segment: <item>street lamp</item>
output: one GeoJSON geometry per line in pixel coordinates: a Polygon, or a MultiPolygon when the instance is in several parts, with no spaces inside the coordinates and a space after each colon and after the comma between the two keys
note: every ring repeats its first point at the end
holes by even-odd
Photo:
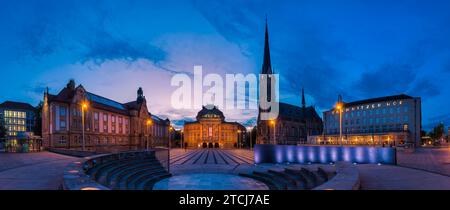
{"type": "Polygon", "coordinates": [[[240,148],[240,136],[241,130],[238,130],[237,133],[238,133],[238,137],[237,141],[238,143],[237,147],[240,148]]]}
{"type": "Polygon", "coordinates": [[[88,106],[87,102],[82,102],[81,106],[82,110],[82,149],[84,152],[86,148],[85,147],[85,111],[88,107],[88,106]]]}
{"type": "Polygon", "coordinates": [[[184,141],[183,130],[179,131],[181,132],[181,148],[184,149],[185,149],[184,141]]]}
{"type": "Polygon", "coordinates": [[[343,103],[340,101],[338,101],[336,105],[336,109],[339,113],[339,123],[340,127],[339,131],[340,135],[339,133],[340,144],[342,147],[342,140],[343,142],[342,135],[342,114],[344,107],[343,103]]]}
{"type": "Polygon", "coordinates": [[[169,126],[169,134],[168,149],[168,155],[167,159],[168,157],[167,161],[168,167],[168,172],[170,172],[170,156],[171,140],[171,134],[173,130],[173,128],[170,124],[169,126]]]}
{"type": "Polygon", "coordinates": [[[146,142],[146,150],[149,150],[149,141],[150,131],[149,127],[153,124],[153,121],[150,119],[149,118],[146,122],[147,128],[147,133],[148,131],[146,142]]]}
{"type": "Polygon", "coordinates": [[[272,119],[271,121],[270,119],[270,123],[274,128],[274,135],[272,136],[274,136],[273,140],[274,138],[274,144],[276,144],[276,121],[272,119]]]}

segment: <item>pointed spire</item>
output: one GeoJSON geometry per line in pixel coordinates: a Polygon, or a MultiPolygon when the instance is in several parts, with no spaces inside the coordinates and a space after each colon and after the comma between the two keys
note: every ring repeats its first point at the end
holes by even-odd
{"type": "Polygon", "coordinates": [[[306,106],[306,104],[304,92],[304,88],[302,88],[302,108],[305,108],[306,106]]]}
{"type": "Polygon", "coordinates": [[[266,20],[265,33],[265,37],[264,54],[262,70],[261,74],[272,74],[271,60],[270,57],[269,40],[268,30],[267,15],[266,16],[266,20]]]}

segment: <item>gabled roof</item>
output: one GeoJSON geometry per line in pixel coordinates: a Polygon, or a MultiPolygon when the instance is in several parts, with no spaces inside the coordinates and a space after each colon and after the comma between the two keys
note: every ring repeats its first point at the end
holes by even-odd
{"type": "Polygon", "coordinates": [[[108,106],[110,106],[120,110],[127,110],[127,107],[124,105],[120,103],[110,99],[100,96],[97,95],[89,92],[86,92],[87,99],[94,102],[108,106]]]}
{"type": "Polygon", "coordinates": [[[27,103],[11,101],[6,101],[0,104],[0,108],[11,109],[27,110],[31,111],[35,111],[35,107],[27,103]]]}
{"type": "Polygon", "coordinates": [[[295,120],[303,120],[312,119],[317,118],[315,119],[320,119],[320,118],[313,106],[304,107],[304,111],[302,107],[280,102],[279,105],[279,117],[283,118],[287,118],[295,120]]]}

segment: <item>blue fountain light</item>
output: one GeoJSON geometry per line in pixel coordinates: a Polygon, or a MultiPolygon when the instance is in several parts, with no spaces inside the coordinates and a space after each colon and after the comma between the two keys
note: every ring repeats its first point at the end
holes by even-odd
{"type": "Polygon", "coordinates": [[[287,145],[267,145],[257,144],[254,149],[255,153],[254,158],[256,164],[263,163],[296,163],[307,164],[318,163],[327,164],[334,163],[338,161],[345,161],[360,164],[370,163],[375,164],[379,163],[382,164],[396,164],[395,156],[396,152],[395,148],[385,147],[355,146],[325,146],[305,145],[301,146],[287,145]]]}

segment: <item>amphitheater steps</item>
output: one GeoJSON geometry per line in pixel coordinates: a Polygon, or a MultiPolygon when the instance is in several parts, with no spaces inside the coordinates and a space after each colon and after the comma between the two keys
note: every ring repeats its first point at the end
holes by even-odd
{"type": "Polygon", "coordinates": [[[126,181],[125,185],[120,185],[122,186],[121,189],[127,189],[130,190],[137,189],[139,185],[143,182],[148,179],[150,179],[155,176],[159,176],[159,175],[167,173],[165,170],[159,168],[155,168],[155,169],[144,171],[146,172],[139,173],[139,175],[137,175],[133,176],[126,181]],[[123,188],[123,186],[127,186],[125,187],[123,188]]]}
{"type": "Polygon", "coordinates": [[[100,183],[107,186],[111,185],[111,182],[116,178],[118,174],[121,174],[128,171],[133,171],[133,170],[152,166],[156,163],[158,163],[153,160],[140,160],[142,161],[131,162],[133,163],[122,164],[114,167],[103,173],[97,180],[100,183]]]}
{"type": "Polygon", "coordinates": [[[258,176],[253,174],[243,173],[239,173],[239,175],[245,177],[254,179],[259,181],[262,182],[268,186],[270,190],[280,190],[283,188],[280,186],[272,180],[265,177],[258,176]]]}
{"type": "Polygon", "coordinates": [[[169,173],[166,172],[162,174],[152,178],[144,182],[135,189],[139,190],[152,190],[155,183],[163,179],[173,176],[169,173]]]}
{"type": "Polygon", "coordinates": [[[142,155],[138,154],[133,154],[131,155],[127,154],[111,155],[111,157],[107,157],[99,160],[97,159],[87,162],[83,166],[86,175],[97,182],[112,189],[121,190],[151,189],[156,182],[160,180],[171,176],[156,158],[154,154],[142,153],[142,155]]]}
{"type": "Polygon", "coordinates": [[[242,176],[255,179],[264,183],[272,190],[300,190],[311,189],[316,187],[320,185],[329,180],[332,175],[326,172],[320,168],[316,171],[311,171],[305,168],[299,169],[286,168],[281,171],[272,170],[264,171],[254,171],[251,173],[241,173],[238,175],[242,176]]]}
{"type": "Polygon", "coordinates": [[[268,170],[268,173],[270,173],[283,178],[290,181],[290,182],[294,182],[298,190],[299,189],[306,189],[306,180],[302,177],[298,176],[294,176],[290,174],[278,171],[272,170],[268,170]]]}

